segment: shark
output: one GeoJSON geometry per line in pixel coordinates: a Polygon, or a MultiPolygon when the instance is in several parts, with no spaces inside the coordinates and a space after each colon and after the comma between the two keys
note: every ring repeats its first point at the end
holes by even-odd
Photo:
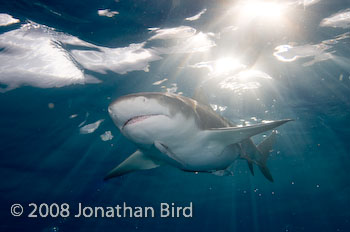
{"type": "Polygon", "coordinates": [[[138,149],[108,173],[104,179],[106,180],[136,171],[152,169],[164,165],[170,165],[182,170],[190,172],[205,172],[220,175],[232,173],[229,168],[236,160],[243,159],[247,161],[250,172],[254,175],[254,165],[258,166],[262,173],[269,181],[273,182],[273,178],[266,164],[277,134],[275,128],[293,119],[286,119],[248,125],[238,126],[216,113],[209,104],[208,100],[203,91],[196,91],[192,98],[170,93],[152,92],[143,92],[122,96],[113,101],[108,108],[108,113],[116,126],[124,136],[133,142],[138,149]],[[256,146],[251,137],[272,130],[272,133],[256,146]]]}

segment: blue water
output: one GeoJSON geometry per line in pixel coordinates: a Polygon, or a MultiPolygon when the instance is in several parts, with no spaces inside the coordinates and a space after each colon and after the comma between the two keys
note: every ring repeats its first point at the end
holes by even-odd
{"type": "MultiPolygon", "coordinates": [[[[288,1],[244,3],[239,1],[185,1],[181,0],[119,1],[9,1],[0,3],[0,159],[0,231],[270,231],[292,232],[297,231],[350,231],[350,182],[348,170],[350,163],[350,34],[350,4],[347,0],[288,1]],[[171,92],[190,97],[199,85],[204,89],[215,111],[238,124],[290,118],[296,120],[278,128],[279,135],[267,164],[275,180],[272,184],[255,168],[255,177],[250,174],[246,161],[238,160],[234,165],[234,176],[221,176],[184,172],[175,168],[165,167],[133,173],[103,182],[103,176],[136,150],[135,145],[121,135],[108,115],[107,107],[113,99],[126,94],[140,92],[171,92]],[[69,204],[73,215],[79,202],[86,206],[113,206],[124,203],[133,207],[155,207],[155,218],[107,218],[43,217],[33,218],[27,217],[32,209],[28,204],[69,204]],[[159,205],[164,203],[187,206],[193,203],[193,215],[189,218],[160,218],[159,205]],[[24,208],[23,215],[16,217],[11,215],[10,209],[13,204],[21,204],[24,208]]],[[[257,144],[266,135],[257,135],[253,139],[257,144]]]]}

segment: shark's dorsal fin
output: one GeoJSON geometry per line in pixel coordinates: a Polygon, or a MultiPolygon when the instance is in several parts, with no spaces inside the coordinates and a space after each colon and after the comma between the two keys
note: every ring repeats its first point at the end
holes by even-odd
{"type": "Polygon", "coordinates": [[[256,125],[238,127],[234,127],[218,128],[214,129],[204,130],[205,136],[208,136],[208,140],[212,141],[216,141],[222,143],[227,146],[227,145],[242,142],[242,141],[260,133],[262,133],[266,131],[271,130],[289,121],[291,121],[291,119],[284,119],[286,120],[271,121],[271,122],[255,124],[256,125]]]}
{"type": "Polygon", "coordinates": [[[208,97],[207,96],[204,92],[203,88],[202,87],[198,87],[198,89],[197,87],[192,98],[193,99],[202,104],[202,105],[206,105],[207,106],[211,109],[212,109],[209,103],[208,97]]]}
{"type": "Polygon", "coordinates": [[[159,166],[159,162],[152,160],[149,156],[145,155],[142,151],[138,150],[137,150],[130,156],[120,164],[108,173],[104,179],[105,180],[107,180],[114,177],[120,176],[133,171],[138,170],[143,170],[155,168],[159,166]]]}

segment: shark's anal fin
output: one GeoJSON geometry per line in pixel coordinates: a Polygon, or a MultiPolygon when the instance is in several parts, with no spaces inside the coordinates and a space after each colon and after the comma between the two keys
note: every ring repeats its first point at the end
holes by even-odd
{"type": "Polygon", "coordinates": [[[159,166],[159,163],[153,160],[148,156],[143,153],[142,151],[138,150],[137,150],[130,156],[120,164],[108,173],[104,179],[105,180],[112,179],[110,178],[121,176],[127,173],[138,170],[143,170],[155,168],[159,166]]]}

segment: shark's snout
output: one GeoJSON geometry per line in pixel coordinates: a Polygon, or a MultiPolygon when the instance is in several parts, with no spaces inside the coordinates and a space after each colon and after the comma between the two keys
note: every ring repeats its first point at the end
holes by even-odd
{"type": "Polygon", "coordinates": [[[159,99],[159,95],[147,93],[143,94],[134,94],[123,96],[117,99],[110,104],[108,108],[108,112],[110,116],[113,120],[117,127],[122,131],[126,126],[138,123],[146,120],[158,115],[169,115],[169,109],[163,105],[159,99]]]}
{"type": "Polygon", "coordinates": [[[118,128],[122,128],[121,127],[123,124],[123,120],[121,119],[122,113],[123,112],[120,108],[118,104],[118,102],[114,102],[110,104],[108,108],[108,112],[113,121],[118,128]]]}

